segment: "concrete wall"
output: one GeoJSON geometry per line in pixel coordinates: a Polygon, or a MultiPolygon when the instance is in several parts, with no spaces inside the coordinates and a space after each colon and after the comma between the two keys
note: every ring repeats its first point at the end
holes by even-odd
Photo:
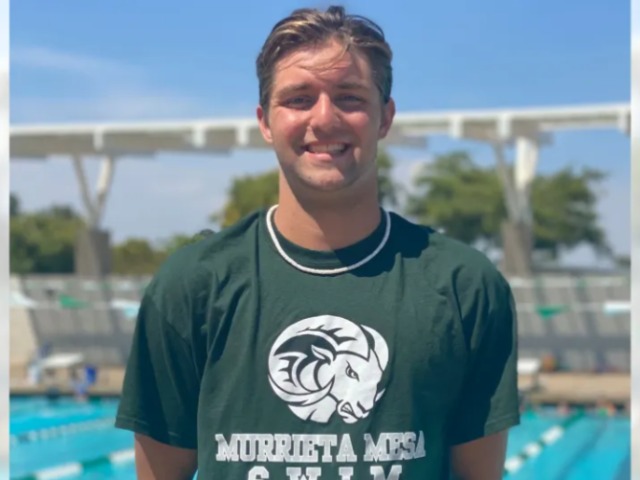
{"type": "MultiPolygon", "coordinates": [[[[37,348],[38,342],[32,324],[30,312],[26,308],[12,306],[10,309],[10,339],[9,343],[10,347],[10,364],[13,370],[14,367],[21,368],[26,365],[37,348]]],[[[18,278],[11,278],[10,285],[11,292],[17,292],[21,291],[20,282],[18,278]]]]}
{"type": "MultiPolygon", "coordinates": [[[[38,345],[51,344],[53,353],[79,352],[83,354],[87,362],[105,366],[122,366],[126,361],[136,320],[120,309],[110,307],[113,300],[137,301],[140,297],[139,291],[136,287],[137,283],[132,283],[132,289],[116,290],[117,282],[110,282],[110,286],[99,280],[74,276],[51,276],[43,277],[29,276],[15,281],[14,285],[19,284],[23,296],[35,302],[38,306],[31,308],[21,308],[15,305],[11,310],[11,330],[24,323],[24,317],[28,314],[31,333],[38,345]]],[[[20,352],[31,347],[30,356],[34,349],[32,345],[22,345],[20,352]]],[[[20,361],[25,357],[21,354],[20,361]]]]}

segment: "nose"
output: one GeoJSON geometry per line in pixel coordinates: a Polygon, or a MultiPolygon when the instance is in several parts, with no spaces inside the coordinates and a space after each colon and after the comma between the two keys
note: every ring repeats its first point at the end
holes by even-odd
{"type": "Polygon", "coordinates": [[[339,113],[331,98],[327,95],[320,95],[310,112],[310,118],[309,125],[314,131],[327,132],[339,124],[339,113]]]}

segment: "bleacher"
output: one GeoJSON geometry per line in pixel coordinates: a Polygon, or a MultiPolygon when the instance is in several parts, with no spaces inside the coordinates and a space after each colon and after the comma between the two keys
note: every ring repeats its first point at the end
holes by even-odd
{"type": "Polygon", "coordinates": [[[529,279],[510,279],[518,309],[519,341],[519,354],[521,358],[554,358],[558,369],[581,372],[630,371],[630,279],[623,276],[578,276],[548,275],[529,279]]]}
{"type": "Polygon", "coordinates": [[[109,372],[120,372],[127,359],[139,301],[148,279],[128,278],[113,278],[103,281],[75,276],[50,276],[12,277],[10,320],[11,353],[10,358],[13,384],[18,383],[27,376],[27,370],[39,346],[50,345],[50,354],[81,353],[85,363],[98,366],[105,376],[109,372]]]}
{"type": "MultiPolygon", "coordinates": [[[[27,368],[38,346],[50,345],[52,353],[81,353],[87,362],[98,366],[103,371],[121,371],[127,359],[139,301],[149,279],[113,276],[104,281],[76,276],[34,276],[13,277],[11,283],[11,364],[12,378],[24,377],[27,368]]],[[[630,295],[630,279],[623,276],[586,276],[557,274],[525,279],[509,278],[516,299],[519,319],[519,358],[553,359],[556,369],[581,372],[630,372],[630,313],[628,307],[630,295]]]]}

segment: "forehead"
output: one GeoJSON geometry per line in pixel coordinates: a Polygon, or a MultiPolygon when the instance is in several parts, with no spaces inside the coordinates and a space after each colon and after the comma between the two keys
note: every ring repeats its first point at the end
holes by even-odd
{"type": "Polygon", "coordinates": [[[274,69],[273,88],[274,92],[289,85],[300,81],[325,83],[330,85],[335,83],[352,82],[373,86],[372,72],[367,57],[356,48],[346,49],[340,44],[334,41],[317,47],[301,48],[290,53],[278,61],[274,69]]]}

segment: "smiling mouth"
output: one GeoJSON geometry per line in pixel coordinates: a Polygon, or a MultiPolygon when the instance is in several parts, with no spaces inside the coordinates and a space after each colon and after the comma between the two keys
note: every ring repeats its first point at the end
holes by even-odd
{"type": "Polygon", "coordinates": [[[345,143],[336,143],[334,144],[313,145],[309,144],[304,146],[305,151],[314,155],[340,155],[344,153],[349,149],[350,145],[345,143]]]}

